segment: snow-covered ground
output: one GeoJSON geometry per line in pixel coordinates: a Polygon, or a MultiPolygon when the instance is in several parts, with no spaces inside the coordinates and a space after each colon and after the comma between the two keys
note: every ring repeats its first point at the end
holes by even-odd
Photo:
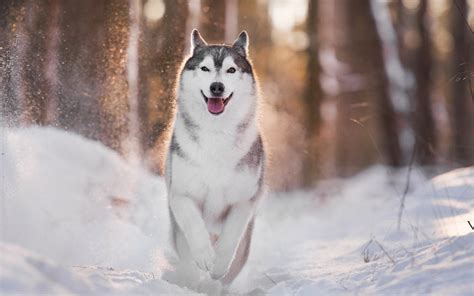
{"type": "MultiPolygon", "coordinates": [[[[417,167],[411,172],[409,192],[406,196],[401,226],[398,230],[398,214],[407,179],[407,170],[393,171],[378,165],[350,179],[324,181],[312,192],[271,193],[261,206],[257,220],[249,262],[232,287],[230,292],[278,295],[386,294],[391,295],[411,294],[474,295],[474,232],[466,221],[474,219],[474,167],[455,170],[428,181],[417,167]]],[[[0,138],[1,239],[0,244],[0,294],[131,294],[176,295],[194,293],[160,280],[163,271],[171,269],[167,259],[174,256],[168,241],[169,222],[166,204],[166,193],[163,180],[125,162],[119,155],[100,144],[76,135],[51,128],[32,127],[25,129],[3,129],[0,138]]]]}

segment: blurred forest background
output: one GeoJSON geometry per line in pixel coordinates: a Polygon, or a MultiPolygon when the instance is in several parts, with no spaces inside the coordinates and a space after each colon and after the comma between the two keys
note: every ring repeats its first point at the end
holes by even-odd
{"type": "Polygon", "coordinates": [[[275,190],[287,190],[312,186],[316,180],[336,176],[350,176],[374,164],[381,163],[394,168],[412,165],[423,166],[427,171],[474,165],[474,80],[474,3],[470,0],[234,0],[3,0],[0,5],[0,92],[2,124],[8,126],[44,125],[57,127],[100,141],[134,162],[143,163],[157,174],[162,172],[163,152],[167,146],[167,129],[173,116],[176,75],[184,56],[189,53],[189,36],[192,28],[198,28],[207,41],[232,43],[241,29],[250,34],[250,52],[263,94],[262,123],[271,156],[268,184],[275,190]]]}

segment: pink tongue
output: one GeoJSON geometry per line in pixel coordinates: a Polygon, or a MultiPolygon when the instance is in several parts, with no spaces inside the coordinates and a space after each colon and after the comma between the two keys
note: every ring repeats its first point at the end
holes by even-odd
{"type": "Polygon", "coordinates": [[[209,98],[207,103],[208,109],[209,112],[214,113],[219,113],[223,111],[224,109],[224,104],[223,99],[215,98],[209,98]]]}

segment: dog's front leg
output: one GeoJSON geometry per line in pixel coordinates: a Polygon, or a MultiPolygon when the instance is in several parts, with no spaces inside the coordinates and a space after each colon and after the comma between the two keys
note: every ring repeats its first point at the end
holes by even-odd
{"type": "Polygon", "coordinates": [[[220,279],[227,273],[234,258],[236,251],[253,213],[254,206],[254,202],[250,201],[246,201],[244,202],[233,205],[225,222],[224,223],[222,231],[216,244],[215,250],[216,254],[214,265],[211,275],[214,279],[220,279]]]}
{"type": "Polygon", "coordinates": [[[170,208],[178,225],[182,231],[187,241],[192,256],[199,268],[205,271],[211,271],[214,263],[215,253],[211,243],[209,235],[200,212],[193,201],[186,196],[172,195],[169,199],[170,208]]]}

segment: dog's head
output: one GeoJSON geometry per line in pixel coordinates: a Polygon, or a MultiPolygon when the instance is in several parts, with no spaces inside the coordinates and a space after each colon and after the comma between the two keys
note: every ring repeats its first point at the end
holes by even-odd
{"type": "Polygon", "coordinates": [[[200,112],[207,116],[218,117],[226,117],[228,113],[237,114],[245,113],[250,108],[255,106],[255,81],[251,64],[248,58],[248,34],[244,31],[241,33],[232,45],[208,45],[197,30],[193,30],[191,37],[191,55],[186,61],[182,70],[179,88],[180,104],[185,104],[189,112],[200,112]]]}

